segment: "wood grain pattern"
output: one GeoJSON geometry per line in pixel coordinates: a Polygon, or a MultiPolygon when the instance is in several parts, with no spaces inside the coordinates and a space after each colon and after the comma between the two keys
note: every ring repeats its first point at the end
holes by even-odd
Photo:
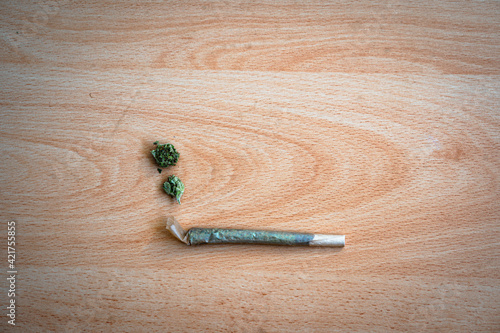
{"type": "MultiPolygon", "coordinates": [[[[2,240],[7,238],[5,222],[15,220],[18,226],[18,325],[25,332],[148,331],[188,332],[487,331],[500,331],[500,220],[499,6],[497,1],[465,2],[298,2],[148,1],[141,5],[126,1],[77,2],[64,0],[50,2],[4,1],[1,6],[0,165],[2,240]],[[253,228],[346,234],[345,249],[229,245],[188,247],[178,242],[164,230],[167,215],[173,215],[187,228],[196,226],[253,228]],[[181,154],[179,164],[159,174],[149,153],[155,140],[172,142],[181,154]],[[161,183],[173,172],[186,183],[182,206],[162,193],[161,183]]],[[[8,288],[1,284],[0,299],[4,307],[8,288]]],[[[0,323],[3,331],[9,329],[5,316],[0,323]]],[[[2,253],[6,253],[6,241],[0,241],[2,253]]]]}

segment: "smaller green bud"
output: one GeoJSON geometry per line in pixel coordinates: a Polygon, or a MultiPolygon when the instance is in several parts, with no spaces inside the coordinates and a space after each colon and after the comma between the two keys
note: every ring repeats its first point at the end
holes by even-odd
{"type": "Polygon", "coordinates": [[[171,165],[175,165],[179,158],[179,153],[175,149],[173,145],[168,143],[166,144],[158,144],[155,141],[155,145],[157,145],[156,149],[152,150],[151,152],[157,163],[161,167],[167,167],[171,165]]]}
{"type": "Polygon", "coordinates": [[[163,185],[163,190],[164,188],[165,192],[171,196],[176,198],[178,203],[181,204],[180,200],[184,192],[185,187],[181,180],[176,176],[175,175],[171,175],[168,179],[163,185]]]}

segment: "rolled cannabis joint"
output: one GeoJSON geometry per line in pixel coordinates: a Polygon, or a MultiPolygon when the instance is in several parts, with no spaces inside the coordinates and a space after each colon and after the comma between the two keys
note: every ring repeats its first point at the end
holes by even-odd
{"type": "Polygon", "coordinates": [[[345,235],[331,235],[291,232],[279,231],[254,230],[240,229],[204,228],[191,228],[186,232],[172,216],[167,219],[167,229],[180,241],[188,245],[211,244],[225,244],[229,243],[248,244],[290,245],[291,246],[303,245],[314,246],[345,247],[345,235]]]}

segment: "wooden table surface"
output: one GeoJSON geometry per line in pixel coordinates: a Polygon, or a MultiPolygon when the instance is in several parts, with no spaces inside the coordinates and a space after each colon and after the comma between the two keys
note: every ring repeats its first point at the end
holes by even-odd
{"type": "Polygon", "coordinates": [[[0,5],[1,58],[0,199],[2,266],[0,330],[16,329],[20,332],[276,332],[500,331],[500,3],[496,1],[343,1],[144,1],[3,1],[0,5]],[[252,228],[346,234],[345,249],[240,245],[188,247],[165,231],[166,218],[171,214],[186,228],[197,226],[252,228]],[[16,328],[7,323],[7,221],[16,221],[16,328]],[[177,165],[158,173],[150,153],[154,140],[173,143],[181,155],[177,165]],[[170,173],[178,175],[187,186],[180,206],[160,189],[170,173]]]}

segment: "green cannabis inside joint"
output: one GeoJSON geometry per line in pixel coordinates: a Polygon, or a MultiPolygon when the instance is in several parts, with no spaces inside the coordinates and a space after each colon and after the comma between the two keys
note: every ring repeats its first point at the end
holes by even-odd
{"type": "Polygon", "coordinates": [[[168,143],[166,144],[159,144],[155,141],[155,145],[157,145],[156,149],[152,150],[151,152],[157,163],[161,167],[167,167],[171,165],[175,165],[179,158],[179,153],[175,149],[173,145],[168,143]]]}
{"type": "Polygon", "coordinates": [[[173,197],[175,197],[178,203],[181,204],[180,200],[184,192],[185,187],[181,180],[176,176],[175,175],[171,175],[168,179],[163,185],[163,189],[164,189],[166,193],[173,197]]]}

